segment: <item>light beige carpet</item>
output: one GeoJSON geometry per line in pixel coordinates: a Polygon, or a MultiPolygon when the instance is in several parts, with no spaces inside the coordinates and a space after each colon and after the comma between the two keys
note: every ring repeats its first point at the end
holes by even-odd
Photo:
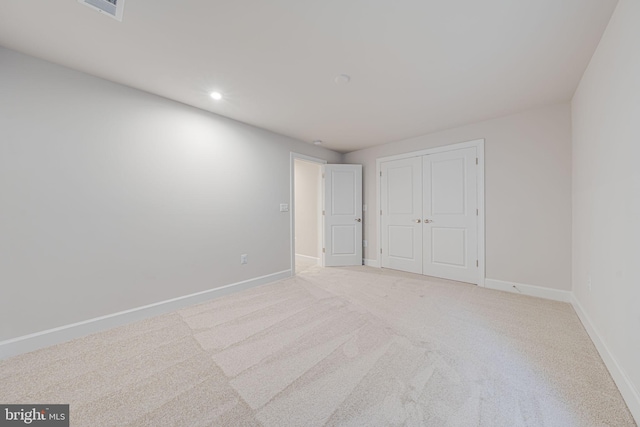
{"type": "Polygon", "coordinates": [[[0,403],[69,403],[73,426],[313,426],[332,425],[355,426],[635,426],[634,422],[617,389],[570,305],[410,274],[364,267],[323,269],[307,265],[297,277],[221,298],[210,302],[0,362],[0,403]]]}

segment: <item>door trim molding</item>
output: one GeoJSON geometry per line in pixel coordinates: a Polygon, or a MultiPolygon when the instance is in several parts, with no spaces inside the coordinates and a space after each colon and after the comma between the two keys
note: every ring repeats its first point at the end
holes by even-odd
{"type": "Polygon", "coordinates": [[[390,156],[382,157],[376,159],[376,194],[377,196],[375,213],[378,217],[377,225],[378,223],[376,239],[378,252],[376,256],[379,266],[381,266],[381,255],[379,251],[380,247],[382,232],[382,222],[379,217],[379,213],[381,209],[381,164],[384,162],[409,158],[474,147],[477,149],[478,165],[477,187],[478,193],[478,269],[477,286],[485,287],[485,178],[484,139],[478,139],[465,142],[446,145],[410,152],[390,156]]]}
{"type": "MultiPolygon", "coordinates": [[[[295,161],[300,160],[321,165],[327,164],[327,160],[310,156],[295,152],[290,152],[290,204],[289,202],[290,231],[291,276],[295,276],[295,260],[296,256],[295,249],[295,183],[295,161]]],[[[322,249],[322,228],[320,225],[318,232],[318,240],[320,259],[320,266],[323,262],[322,249]]],[[[322,190],[318,188],[318,196],[322,199],[322,190]]],[[[322,203],[319,204],[321,210],[322,203]]]]}

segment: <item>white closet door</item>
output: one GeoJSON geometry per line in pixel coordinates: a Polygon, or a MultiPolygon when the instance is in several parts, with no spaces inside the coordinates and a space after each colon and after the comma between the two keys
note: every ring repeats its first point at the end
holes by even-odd
{"type": "Polygon", "coordinates": [[[477,255],[478,237],[476,147],[428,155],[423,157],[423,274],[477,284],[478,278],[477,255]]]}
{"type": "Polygon", "coordinates": [[[323,166],[324,183],[324,222],[323,226],[324,240],[324,266],[341,266],[362,265],[362,165],[337,165],[329,164],[323,166]]]}
{"type": "Polygon", "coordinates": [[[418,157],[386,162],[381,163],[381,189],[382,226],[381,253],[382,267],[417,273],[422,273],[422,165],[422,159],[418,157]]]}

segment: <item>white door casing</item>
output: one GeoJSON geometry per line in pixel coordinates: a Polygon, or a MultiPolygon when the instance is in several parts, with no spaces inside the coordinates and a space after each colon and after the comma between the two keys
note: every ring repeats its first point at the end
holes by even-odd
{"type": "Polygon", "coordinates": [[[381,163],[381,205],[382,209],[381,266],[421,274],[422,270],[422,229],[421,225],[422,211],[422,159],[418,157],[409,158],[381,163]]]}
{"type": "Polygon", "coordinates": [[[324,245],[323,254],[323,266],[339,266],[362,265],[362,165],[340,165],[328,164],[323,166],[323,193],[324,197],[323,234],[324,245]]]}
{"type": "Polygon", "coordinates": [[[477,283],[478,270],[477,257],[478,249],[478,220],[476,147],[462,149],[422,156],[423,169],[423,264],[422,262],[423,274],[471,283],[477,283]]]}

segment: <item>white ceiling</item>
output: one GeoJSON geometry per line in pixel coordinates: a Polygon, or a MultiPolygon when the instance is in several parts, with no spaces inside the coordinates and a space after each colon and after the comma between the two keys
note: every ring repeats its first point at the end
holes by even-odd
{"type": "Polygon", "coordinates": [[[3,0],[0,9],[0,45],[308,142],[321,138],[327,148],[346,152],[571,99],[618,0],[174,0],[126,0],[123,23],[98,13],[74,0],[3,0]],[[342,72],[353,77],[348,85],[336,85],[333,78],[342,72]],[[212,90],[219,90],[226,97],[217,103],[207,95],[212,90]]]}

